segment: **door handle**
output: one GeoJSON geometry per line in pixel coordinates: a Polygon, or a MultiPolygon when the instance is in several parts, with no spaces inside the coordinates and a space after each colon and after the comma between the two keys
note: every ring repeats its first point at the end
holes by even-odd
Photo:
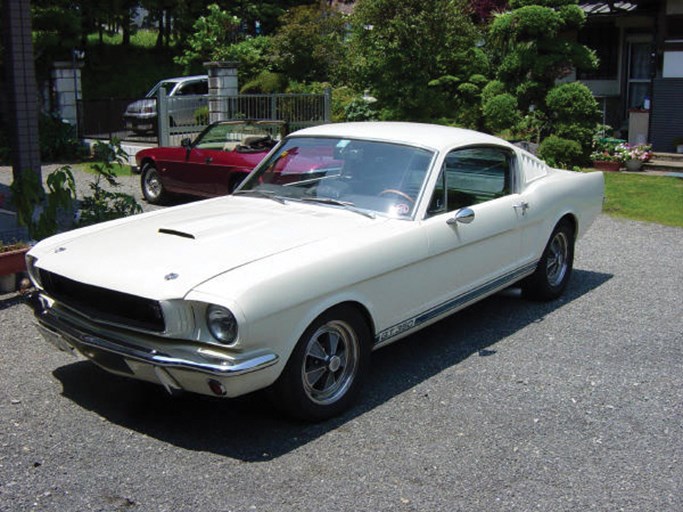
{"type": "Polygon", "coordinates": [[[518,204],[512,205],[515,210],[521,210],[522,215],[525,215],[527,210],[531,207],[530,206],[526,201],[522,201],[518,204]]]}
{"type": "Polygon", "coordinates": [[[208,164],[210,164],[212,162],[213,158],[211,157],[206,157],[205,159],[205,163],[208,164]]]}

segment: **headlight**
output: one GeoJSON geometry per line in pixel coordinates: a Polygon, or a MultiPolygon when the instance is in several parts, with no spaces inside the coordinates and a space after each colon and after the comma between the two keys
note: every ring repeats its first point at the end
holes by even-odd
{"type": "Polygon", "coordinates": [[[233,343],[237,337],[238,328],[236,319],[232,312],[225,307],[214,305],[209,305],[206,311],[206,322],[210,332],[215,339],[221,343],[228,344],[233,343]]]}

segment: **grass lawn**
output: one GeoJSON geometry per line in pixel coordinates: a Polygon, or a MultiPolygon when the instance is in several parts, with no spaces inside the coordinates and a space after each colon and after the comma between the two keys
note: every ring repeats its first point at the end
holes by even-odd
{"type": "Polygon", "coordinates": [[[683,179],[674,177],[653,176],[605,172],[606,198],[603,210],[605,213],[634,220],[653,222],[671,226],[683,227],[683,179]]]}
{"type": "MultiPolygon", "coordinates": [[[[129,165],[114,164],[113,166],[116,176],[132,176],[131,168],[129,165]]],[[[96,174],[95,170],[91,168],[93,164],[89,162],[73,164],[74,169],[90,173],[91,174],[96,174]]]]}

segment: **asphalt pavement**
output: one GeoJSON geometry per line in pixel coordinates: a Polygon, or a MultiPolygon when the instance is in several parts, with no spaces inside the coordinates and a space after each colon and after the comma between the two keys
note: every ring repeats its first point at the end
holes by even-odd
{"type": "Polygon", "coordinates": [[[683,230],[601,216],[577,248],[575,272],[565,297],[553,303],[528,303],[513,290],[500,294],[373,354],[372,373],[360,403],[344,416],[322,424],[297,423],[280,416],[260,393],[232,401],[193,396],[170,397],[160,388],[116,377],[49,347],[34,329],[30,310],[16,295],[0,295],[0,510],[5,511],[445,511],[683,511],[683,309],[683,230]]]}

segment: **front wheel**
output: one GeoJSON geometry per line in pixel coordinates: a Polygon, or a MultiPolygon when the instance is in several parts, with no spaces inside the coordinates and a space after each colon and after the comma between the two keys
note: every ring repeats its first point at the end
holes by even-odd
{"type": "Polygon", "coordinates": [[[558,298],[566,288],[573,268],[574,248],[574,231],[570,222],[563,220],[556,226],[545,249],[534,273],[525,280],[522,285],[524,296],[536,300],[552,300],[558,298]]]}
{"type": "Polygon", "coordinates": [[[143,195],[146,201],[152,204],[162,204],[167,198],[167,193],[164,188],[157,170],[153,164],[148,162],[144,164],[141,173],[141,186],[143,195]]]}
{"type": "Polygon", "coordinates": [[[319,421],[338,415],[350,406],[358,393],[369,367],[370,349],[370,330],[361,315],[351,306],[339,306],[324,313],[312,323],[299,340],[283,372],[273,387],[272,391],[274,402],[292,416],[309,421],[319,421]]]}

